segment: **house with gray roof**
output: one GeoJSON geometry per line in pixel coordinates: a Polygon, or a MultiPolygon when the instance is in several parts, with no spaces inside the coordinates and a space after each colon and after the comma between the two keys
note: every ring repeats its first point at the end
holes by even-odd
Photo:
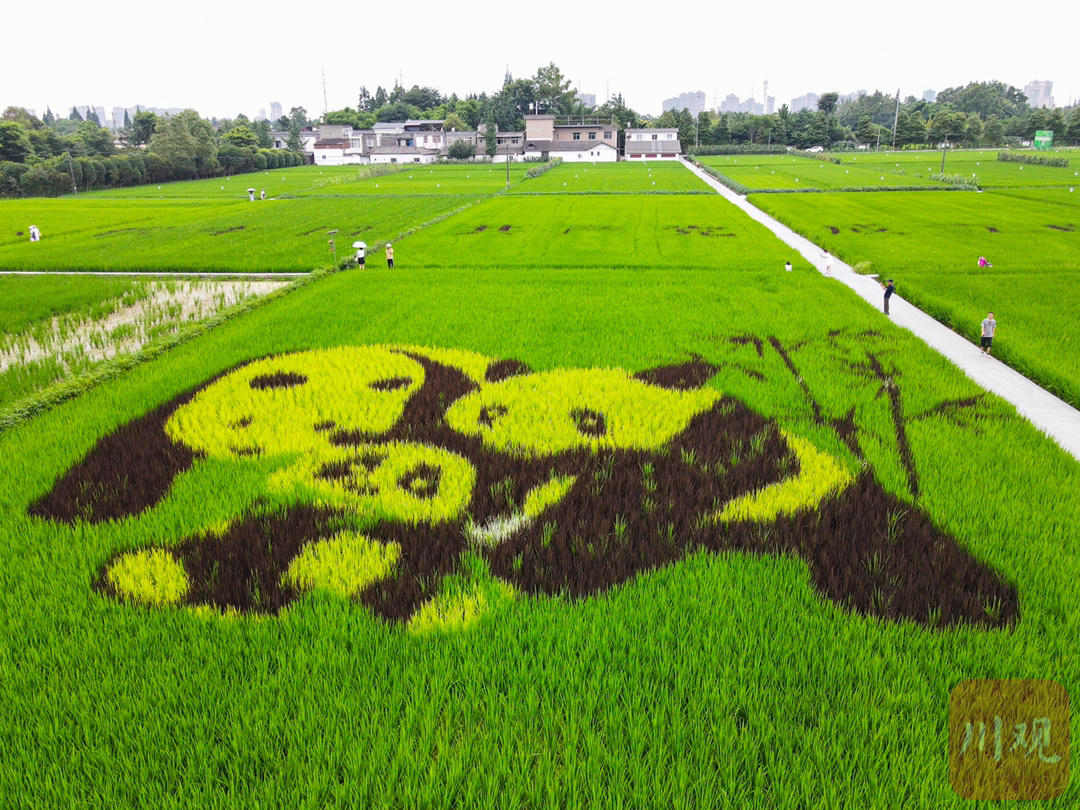
{"type": "Polygon", "coordinates": [[[624,153],[625,160],[639,160],[658,159],[674,160],[679,159],[682,153],[681,144],[678,138],[678,130],[671,128],[644,128],[642,129],[627,129],[624,153]]]}

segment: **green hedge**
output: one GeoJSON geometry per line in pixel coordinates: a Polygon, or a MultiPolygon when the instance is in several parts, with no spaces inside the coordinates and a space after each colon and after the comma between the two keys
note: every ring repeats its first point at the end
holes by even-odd
{"type": "Polygon", "coordinates": [[[1064,168],[1069,167],[1069,160],[1066,158],[1053,158],[1041,156],[1025,154],[1020,154],[1005,152],[1000,152],[996,155],[998,161],[1064,168]]]}

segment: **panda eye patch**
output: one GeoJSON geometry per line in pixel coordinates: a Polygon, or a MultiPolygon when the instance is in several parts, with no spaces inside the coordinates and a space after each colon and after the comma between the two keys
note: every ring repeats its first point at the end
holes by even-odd
{"type": "Polygon", "coordinates": [[[479,424],[489,428],[493,427],[496,420],[506,414],[508,410],[505,406],[499,405],[494,406],[484,406],[480,412],[477,420],[479,424]]]}
{"type": "Polygon", "coordinates": [[[607,433],[606,419],[602,413],[588,408],[575,408],[570,411],[570,415],[580,433],[591,438],[603,438],[607,433]]]}
{"type": "Polygon", "coordinates": [[[379,380],[370,384],[370,388],[375,390],[387,392],[399,390],[408,386],[413,382],[409,377],[395,377],[390,379],[379,380]]]}
{"type": "Polygon", "coordinates": [[[297,387],[306,383],[308,379],[305,375],[294,372],[277,372],[273,374],[261,375],[252,378],[249,384],[252,389],[259,390],[297,387]]]}
{"type": "Polygon", "coordinates": [[[442,471],[437,467],[422,463],[418,465],[403,476],[398,481],[399,487],[418,498],[425,499],[432,499],[438,494],[442,471]]]}

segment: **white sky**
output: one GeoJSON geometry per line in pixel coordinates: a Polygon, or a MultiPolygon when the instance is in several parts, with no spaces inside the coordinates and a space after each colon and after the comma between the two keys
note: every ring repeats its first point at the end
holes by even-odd
{"type": "Polygon", "coordinates": [[[167,6],[116,0],[105,6],[62,0],[44,17],[32,17],[7,31],[0,53],[0,109],[12,105],[67,115],[73,105],[116,106],[192,107],[205,117],[254,116],[278,100],[285,110],[300,105],[314,118],[324,110],[323,70],[328,110],[355,107],[360,86],[392,88],[399,76],[403,86],[434,86],[447,95],[498,91],[507,67],[516,79],[534,75],[538,67],[554,62],[581,92],[596,94],[598,103],[618,92],[640,114],[660,114],[663,99],[702,90],[710,107],[730,93],[760,100],[765,79],[778,106],[808,92],[876,90],[920,97],[923,91],[996,79],[1021,88],[1031,80],[1051,80],[1057,105],[1080,99],[1080,58],[1076,57],[1080,1],[1060,0],[1010,8],[921,0],[901,4],[825,5],[808,3],[712,4],[695,16],[661,17],[654,2],[637,12],[632,3],[555,5],[415,1],[396,3],[299,4],[272,0],[192,0],[167,6]],[[552,8],[547,23],[539,14],[552,8]]]}

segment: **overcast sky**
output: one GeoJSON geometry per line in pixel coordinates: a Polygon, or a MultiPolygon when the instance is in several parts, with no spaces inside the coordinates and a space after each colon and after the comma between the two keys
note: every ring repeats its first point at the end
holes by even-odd
{"type": "Polygon", "coordinates": [[[67,115],[73,105],[116,106],[192,107],[205,117],[255,116],[276,100],[287,110],[302,105],[310,116],[356,104],[359,87],[432,86],[447,95],[497,91],[508,68],[515,79],[534,75],[538,67],[554,62],[581,92],[595,94],[598,102],[617,92],[640,114],[660,114],[663,100],[690,91],[704,91],[710,107],[730,93],[762,100],[765,80],[777,107],[804,93],[875,91],[921,96],[922,91],[996,79],[1021,88],[1032,80],[1052,80],[1054,100],[1060,107],[1080,98],[1080,60],[1077,56],[1080,1],[1058,0],[1011,8],[913,0],[902,4],[724,3],[690,16],[658,3],[565,4],[432,2],[313,4],[260,0],[195,0],[167,5],[115,0],[105,6],[62,0],[43,17],[29,7],[23,21],[8,27],[0,53],[0,108],[12,105],[67,115]]]}

